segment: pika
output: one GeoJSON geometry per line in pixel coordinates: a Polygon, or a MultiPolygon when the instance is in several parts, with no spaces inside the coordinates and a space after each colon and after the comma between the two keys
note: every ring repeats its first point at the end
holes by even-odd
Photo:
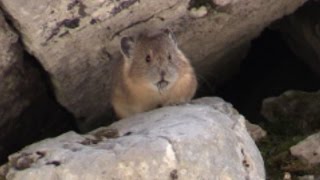
{"type": "Polygon", "coordinates": [[[123,57],[115,74],[116,79],[113,83],[111,102],[115,112],[118,118],[124,118],[134,114],[151,110],[162,106],[179,104],[189,102],[194,95],[198,84],[193,68],[188,59],[178,47],[177,43],[171,31],[167,30],[164,30],[155,34],[141,34],[134,38],[132,37],[123,37],[120,44],[121,48],[121,52],[123,57]]]}

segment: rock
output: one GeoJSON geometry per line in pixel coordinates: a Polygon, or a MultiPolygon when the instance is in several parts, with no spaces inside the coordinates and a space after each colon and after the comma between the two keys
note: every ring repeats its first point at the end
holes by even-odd
{"type": "Polygon", "coordinates": [[[274,25],[274,28],[282,32],[284,38],[289,46],[296,55],[301,59],[307,63],[312,71],[313,70],[320,78],[320,16],[320,9],[319,2],[310,1],[305,6],[301,8],[293,14],[285,18],[279,22],[274,25]]]}
{"type": "Polygon", "coordinates": [[[0,153],[0,162],[2,162],[4,158],[8,153],[8,151],[13,145],[12,141],[20,141],[16,138],[12,137],[16,130],[19,130],[19,117],[35,98],[35,94],[41,94],[44,89],[42,86],[36,83],[37,75],[35,71],[23,61],[22,47],[18,42],[18,37],[8,25],[4,19],[3,15],[0,11],[0,83],[0,153]]]}
{"type": "Polygon", "coordinates": [[[278,97],[271,97],[264,100],[262,106],[261,112],[264,117],[272,123],[277,124],[274,126],[280,132],[288,134],[304,134],[311,131],[316,130],[320,128],[320,91],[314,92],[288,91],[278,97]]]}
{"type": "Polygon", "coordinates": [[[290,150],[291,154],[296,157],[297,157],[304,162],[305,162],[310,165],[319,165],[320,163],[320,132],[317,133],[312,135],[308,137],[304,140],[300,142],[296,145],[291,147],[290,150]]]}
{"type": "Polygon", "coordinates": [[[190,10],[190,16],[194,17],[195,18],[199,18],[203,17],[207,15],[208,11],[207,7],[203,6],[202,6],[198,8],[194,7],[191,9],[190,10]]]}
{"type": "Polygon", "coordinates": [[[105,119],[107,111],[110,107],[109,99],[113,65],[119,58],[119,42],[121,37],[136,34],[146,29],[153,31],[169,27],[174,31],[182,49],[193,62],[197,72],[213,75],[219,74],[218,71],[223,72],[232,63],[239,64],[240,59],[238,55],[231,56],[226,62],[220,60],[232,54],[259,34],[261,30],[274,20],[290,13],[303,4],[307,0],[250,0],[246,1],[234,0],[213,0],[216,5],[204,13],[204,9],[195,16],[190,15],[190,0],[173,0],[153,1],[121,0],[117,1],[105,0],[98,1],[84,0],[55,1],[47,0],[30,0],[26,3],[19,0],[0,0],[0,5],[11,18],[15,27],[20,33],[27,50],[36,57],[50,75],[58,101],[74,114],[78,120],[78,125],[86,130],[86,123],[99,119],[105,119]],[[211,67],[223,67],[214,69],[211,67]],[[205,60],[206,56],[211,58],[205,60]]]}
{"type": "Polygon", "coordinates": [[[240,115],[232,115],[234,112],[223,113],[213,108],[209,104],[215,104],[228,111],[218,98],[205,98],[186,105],[167,107],[136,115],[117,122],[108,127],[98,129],[86,135],[80,135],[73,132],[69,132],[56,138],[44,140],[38,143],[29,146],[17,153],[10,156],[8,164],[1,167],[1,172],[8,180],[51,179],[126,179],[185,179],[219,179],[224,180],[235,179],[239,180],[252,179],[259,180],[265,179],[265,174],[263,160],[254,142],[246,131],[244,118],[240,115]]]}
{"type": "Polygon", "coordinates": [[[300,176],[296,179],[301,180],[316,180],[314,175],[306,175],[302,176],[300,176]]]}
{"type": "Polygon", "coordinates": [[[18,41],[18,37],[12,30],[5,21],[2,13],[0,11],[0,44],[1,42],[0,51],[0,92],[1,96],[0,101],[0,125],[3,126],[8,123],[8,119],[12,119],[17,117],[23,110],[27,106],[30,104],[30,96],[33,96],[29,93],[32,88],[33,87],[28,84],[32,84],[33,78],[24,78],[28,70],[24,69],[24,65],[22,61],[22,49],[18,41]]]}
{"type": "Polygon", "coordinates": [[[256,142],[267,136],[267,132],[264,130],[259,126],[251,123],[242,116],[237,110],[233,108],[232,104],[226,102],[222,99],[218,97],[211,98],[207,97],[208,98],[202,98],[194,100],[191,102],[196,103],[205,104],[219,111],[224,114],[228,114],[231,117],[236,121],[238,119],[245,119],[245,125],[250,135],[254,140],[256,142]]]}
{"type": "Polygon", "coordinates": [[[55,102],[51,99],[49,97],[46,86],[41,77],[41,73],[33,65],[30,61],[26,61],[26,57],[23,56],[23,50],[18,40],[19,38],[9,26],[4,19],[2,12],[0,12],[0,98],[0,165],[6,160],[8,154],[16,151],[24,146],[49,135],[57,135],[56,131],[59,134],[69,127],[70,122],[65,119],[65,111],[55,102]]]}
{"type": "Polygon", "coordinates": [[[285,172],[284,175],[283,180],[292,180],[292,177],[290,173],[289,172],[285,172]]]}
{"type": "Polygon", "coordinates": [[[259,141],[267,136],[267,132],[259,126],[255,124],[253,124],[248,121],[246,121],[246,127],[250,135],[254,140],[255,142],[259,142],[259,141]]]}

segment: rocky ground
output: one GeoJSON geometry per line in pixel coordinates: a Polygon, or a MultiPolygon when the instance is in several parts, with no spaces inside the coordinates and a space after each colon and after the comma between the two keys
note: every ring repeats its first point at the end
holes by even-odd
{"type": "Polygon", "coordinates": [[[319,110],[319,92],[314,92],[288,91],[278,97],[269,98],[264,100],[262,107],[262,115],[271,122],[268,129],[269,137],[259,143],[259,146],[264,157],[267,169],[269,169],[270,177],[275,177],[279,178],[285,174],[289,174],[294,178],[299,178],[303,176],[313,176],[315,180],[320,178],[320,140],[319,121],[320,117],[319,110]],[[282,128],[282,132],[278,130],[282,128]]]}

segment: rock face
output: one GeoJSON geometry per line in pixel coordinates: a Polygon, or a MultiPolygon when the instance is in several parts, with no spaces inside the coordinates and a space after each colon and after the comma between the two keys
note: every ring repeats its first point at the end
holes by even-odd
{"type": "Polygon", "coordinates": [[[273,97],[265,99],[263,102],[261,111],[264,117],[275,124],[280,128],[279,131],[290,134],[303,134],[320,128],[320,91],[314,92],[290,91],[288,91],[278,97],[273,97]]]}
{"type": "Polygon", "coordinates": [[[0,81],[1,79],[0,88],[1,95],[0,102],[0,125],[4,126],[3,125],[7,123],[8,119],[12,119],[17,117],[21,113],[24,108],[30,104],[30,96],[33,96],[30,92],[32,85],[33,77],[29,78],[24,78],[28,70],[24,69],[24,65],[22,59],[22,49],[18,41],[18,36],[10,29],[8,25],[5,21],[1,12],[0,13],[0,40],[1,44],[0,49],[0,81]],[[21,95],[24,98],[20,98],[21,95]]]}
{"type": "Polygon", "coordinates": [[[8,154],[16,151],[24,146],[49,135],[56,135],[60,133],[64,130],[69,129],[70,121],[65,119],[67,117],[64,110],[55,102],[49,98],[45,84],[42,80],[41,75],[37,68],[34,67],[30,61],[26,61],[21,45],[18,41],[18,37],[9,26],[6,22],[1,12],[0,13],[0,96],[0,163],[3,163],[6,159],[8,154]]]}
{"type": "Polygon", "coordinates": [[[253,124],[248,121],[246,121],[246,126],[247,130],[252,138],[253,138],[255,142],[259,142],[259,141],[267,136],[267,132],[259,126],[255,124],[253,124]]]}
{"type": "Polygon", "coordinates": [[[297,157],[308,164],[314,166],[320,164],[320,132],[317,133],[312,135],[307,138],[301,142],[300,142],[296,145],[290,148],[290,151],[292,155],[297,157]]]}
{"type": "Polygon", "coordinates": [[[265,174],[263,161],[259,152],[246,130],[244,118],[231,109],[218,98],[205,98],[183,106],[166,107],[134,116],[117,122],[106,128],[101,128],[86,135],[81,135],[71,132],[62,135],[56,138],[45,140],[27,147],[20,152],[10,156],[8,164],[2,167],[0,172],[9,180],[60,179],[76,180],[93,179],[99,180],[112,179],[128,179],[132,180],[155,179],[219,179],[224,180],[235,179],[240,180],[250,179],[261,180],[265,179],[265,174]],[[218,105],[218,109],[211,108],[218,105]]]}
{"type": "MultiPolygon", "coordinates": [[[[213,97],[215,98],[202,98],[191,101],[194,103],[204,104],[209,106],[219,111],[224,114],[226,114],[236,120],[238,119],[245,118],[241,115],[240,115],[238,111],[234,108],[233,108],[232,104],[229,103],[218,97],[213,97]]],[[[263,138],[267,136],[267,132],[259,126],[255,124],[250,123],[249,121],[245,119],[245,125],[249,134],[253,138],[255,142],[257,142],[263,138]]]]}
{"type": "Polygon", "coordinates": [[[1,162],[6,154],[7,154],[10,147],[15,146],[9,139],[19,141],[13,137],[19,126],[19,117],[35,98],[36,95],[43,94],[44,90],[44,86],[36,82],[39,74],[31,67],[27,64],[23,62],[22,52],[22,48],[18,42],[18,37],[12,30],[5,21],[1,12],[0,13],[0,83],[0,153],[0,160],[1,162]]]}
{"type": "Polygon", "coordinates": [[[313,175],[304,175],[306,176],[301,176],[296,179],[300,180],[318,180],[320,177],[316,177],[313,175]]]}
{"type": "Polygon", "coordinates": [[[277,29],[283,32],[284,38],[294,53],[308,64],[311,69],[320,77],[320,20],[320,2],[310,1],[308,4],[293,14],[285,18],[279,23],[276,24],[277,29]]]}
{"type": "Polygon", "coordinates": [[[302,5],[306,0],[219,0],[211,1],[214,5],[206,10],[202,7],[199,11],[189,10],[190,0],[165,0],[161,1],[149,0],[121,0],[117,1],[105,0],[98,1],[84,0],[55,1],[47,0],[29,0],[28,2],[19,0],[0,0],[1,7],[10,15],[15,26],[22,36],[22,40],[30,53],[36,56],[50,76],[53,83],[58,101],[67,108],[77,117],[79,125],[104,117],[104,114],[109,107],[110,84],[112,77],[113,62],[117,61],[119,57],[119,42],[121,37],[136,34],[146,29],[151,31],[166,27],[171,28],[176,34],[180,45],[193,62],[197,71],[209,74],[214,74],[231,63],[239,63],[239,56],[232,56],[223,62],[219,60],[228,57],[229,53],[237,51],[250,40],[258,35],[261,30],[274,20],[292,12],[298,7],[302,5]],[[207,57],[211,57],[207,60],[202,60],[207,57]]]}

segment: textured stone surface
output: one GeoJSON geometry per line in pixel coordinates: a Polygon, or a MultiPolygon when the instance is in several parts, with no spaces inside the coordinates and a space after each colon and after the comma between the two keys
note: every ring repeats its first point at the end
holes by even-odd
{"type": "Polygon", "coordinates": [[[31,61],[30,57],[25,57],[21,45],[18,41],[18,37],[8,25],[0,11],[0,97],[0,163],[3,163],[6,159],[8,154],[16,151],[24,146],[42,138],[59,134],[65,130],[70,128],[70,122],[71,118],[66,113],[53,99],[49,97],[45,83],[38,68],[37,69],[31,61]]]}
{"type": "Polygon", "coordinates": [[[232,63],[239,64],[239,55],[229,57],[228,53],[233,53],[253,38],[257,36],[261,30],[274,20],[292,12],[307,0],[225,0],[213,0],[215,6],[197,18],[189,14],[189,0],[165,0],[161,1],[149,0],[121,0],[117,1],[109,0],[94,1],[88,0],[69,0],[65,1],[59,0],[54,1],[48,0],[31,0],[27,1],[19,0],[0,0],[1,7],[11,16],[13,23],[22,36],[22,40],[31,54],[35,55],[49,74],[54,86],[57,98],[62,104],[75,114],[80,124],[103,117],[109,107],[109,93],[112,76],[112,63],[119,58],[118,44],[121,37],[127,35],[133,35],[146,29],[151,30],[169,27],[176,33],[179,44],[193,62],[197,71],[205,74],[216,75],[220,72],[228,72],[225,67],[232,63]],[[223,62],[218,60],[223,58],[223,62]]]}
{"type": "Polygon", "coordinates": [[[274,128],[279,128],[281,132],[291,134],[302,134],[307,133],[313,130],[316,130],[320,128],[320,91],[314,92],[310,92],[296,91],[288,91],[278,97],[271,97],[264,100],[263,102],[261,111],[263,116],[272,123],[277,124],[274,128]]]}
{"type": "Polygon", "coordinates": [[[7,123],[8,119],[16,118],[20,114],[24,108],[30,104],[30,96],[33,96],[30,91],[32,84],[33,77],[24,78],[27,74],[25,67],[22,60],[22,49],[18,41],[18,36],[10,29],[8,25],[5,21],[3,16],[0,11],[0,44],[1,42],[0,51],[0,95],[0,127],[7,123]]]}
{"type": "MultiPolygon", "coordinates": [[[[205,104],[219,111],[224,114],[228,114],[228,116],[233,118],[235,120],[242,118],[244,118],[237,110],[233,108],[232,104],[229,103],[224,101],[222,98],[216,97],[210,98],[212,97],[208,98],[203,98],[197,99],[192,101],[192,103],[198,103],[205,104]]],[[[257,125],[251,123],[247,120],[245,118],[245,125],[250,136],[257,142],[263,138],[266,137],[267,133],[266,131],[257,125]]]]}
{"type": "Polygon", "coordinates": [[[267,132],[259,126],[255,124],[253,124],[248,121],[246,121],[246,126],[248,131],[250,135],[255,141],[255,142],[259,142],[259,141],[267,136],[267,132]]]}
{"type": "Polygon", "coordinates": [[[289,46],[296,55],[300,58],[305,61],[314,72],[320,77],[320,16],[320,2],[308,1],[310,2],[293,14],[285,18],[275,25],[275,29],[277,29],[283,32],[284,39],[286,40],[289,46]]]}
{"type": "Polygon", "coordinates": [[[304,162],[305,162],[310,165],[319,165],[320,163],[320,132],[317,133],[312,135],[308,137],[304,140],[300,142],[296,145],[291,147],[290,150],[291,154],[299,158],[304,162]]]}
{"type": "Polygon", "coordinates": [[[296,178],[299,180],[318,180],[320,177],[316,177],[313,175],[306,175],[304,176],[300,176],[296,178]]]}
{"type": "Polygon", "coordinates": [[[22,130],[18,128],[22,123],[19,118],[27,107],[28,107],[35,98],[36,95],[43,94],[45,87],[35,81],[40,80],[36,77],[39,75],[35,70],[23,61],[23,55],[21,46],[18,42],[18,37],[8,25],[5,21],[2,13],[0,11],[0,83],[0,163],[13,146],[19,146],[10,141],[18,143],[24,140],[17,140],[22,138],[15,138],[16,130],[22,130]]]}
{"type": "Polygon", "coordinates": [[[254,142],[246,131],[244,116],[235,113],[218,98],[205,98],[182,106],[166,107],[134,116],[117,122],[106,128],[100,128],[86,135],[81,135],[71,132],[62,135],[56,138],[45,140],[27,147],[21,151],[11,156],[9,164],[1,167],[1,172],[8,180],[61,179],[97,179],[128,179],[132,180],[155,179],[215,179],[228,180],[232,179],[243,180],[247,179],[264,180],[265,176],[263,160],[254,142]],[[216,106],[218,110],[214,108],[210,105],[216,106]]]}

